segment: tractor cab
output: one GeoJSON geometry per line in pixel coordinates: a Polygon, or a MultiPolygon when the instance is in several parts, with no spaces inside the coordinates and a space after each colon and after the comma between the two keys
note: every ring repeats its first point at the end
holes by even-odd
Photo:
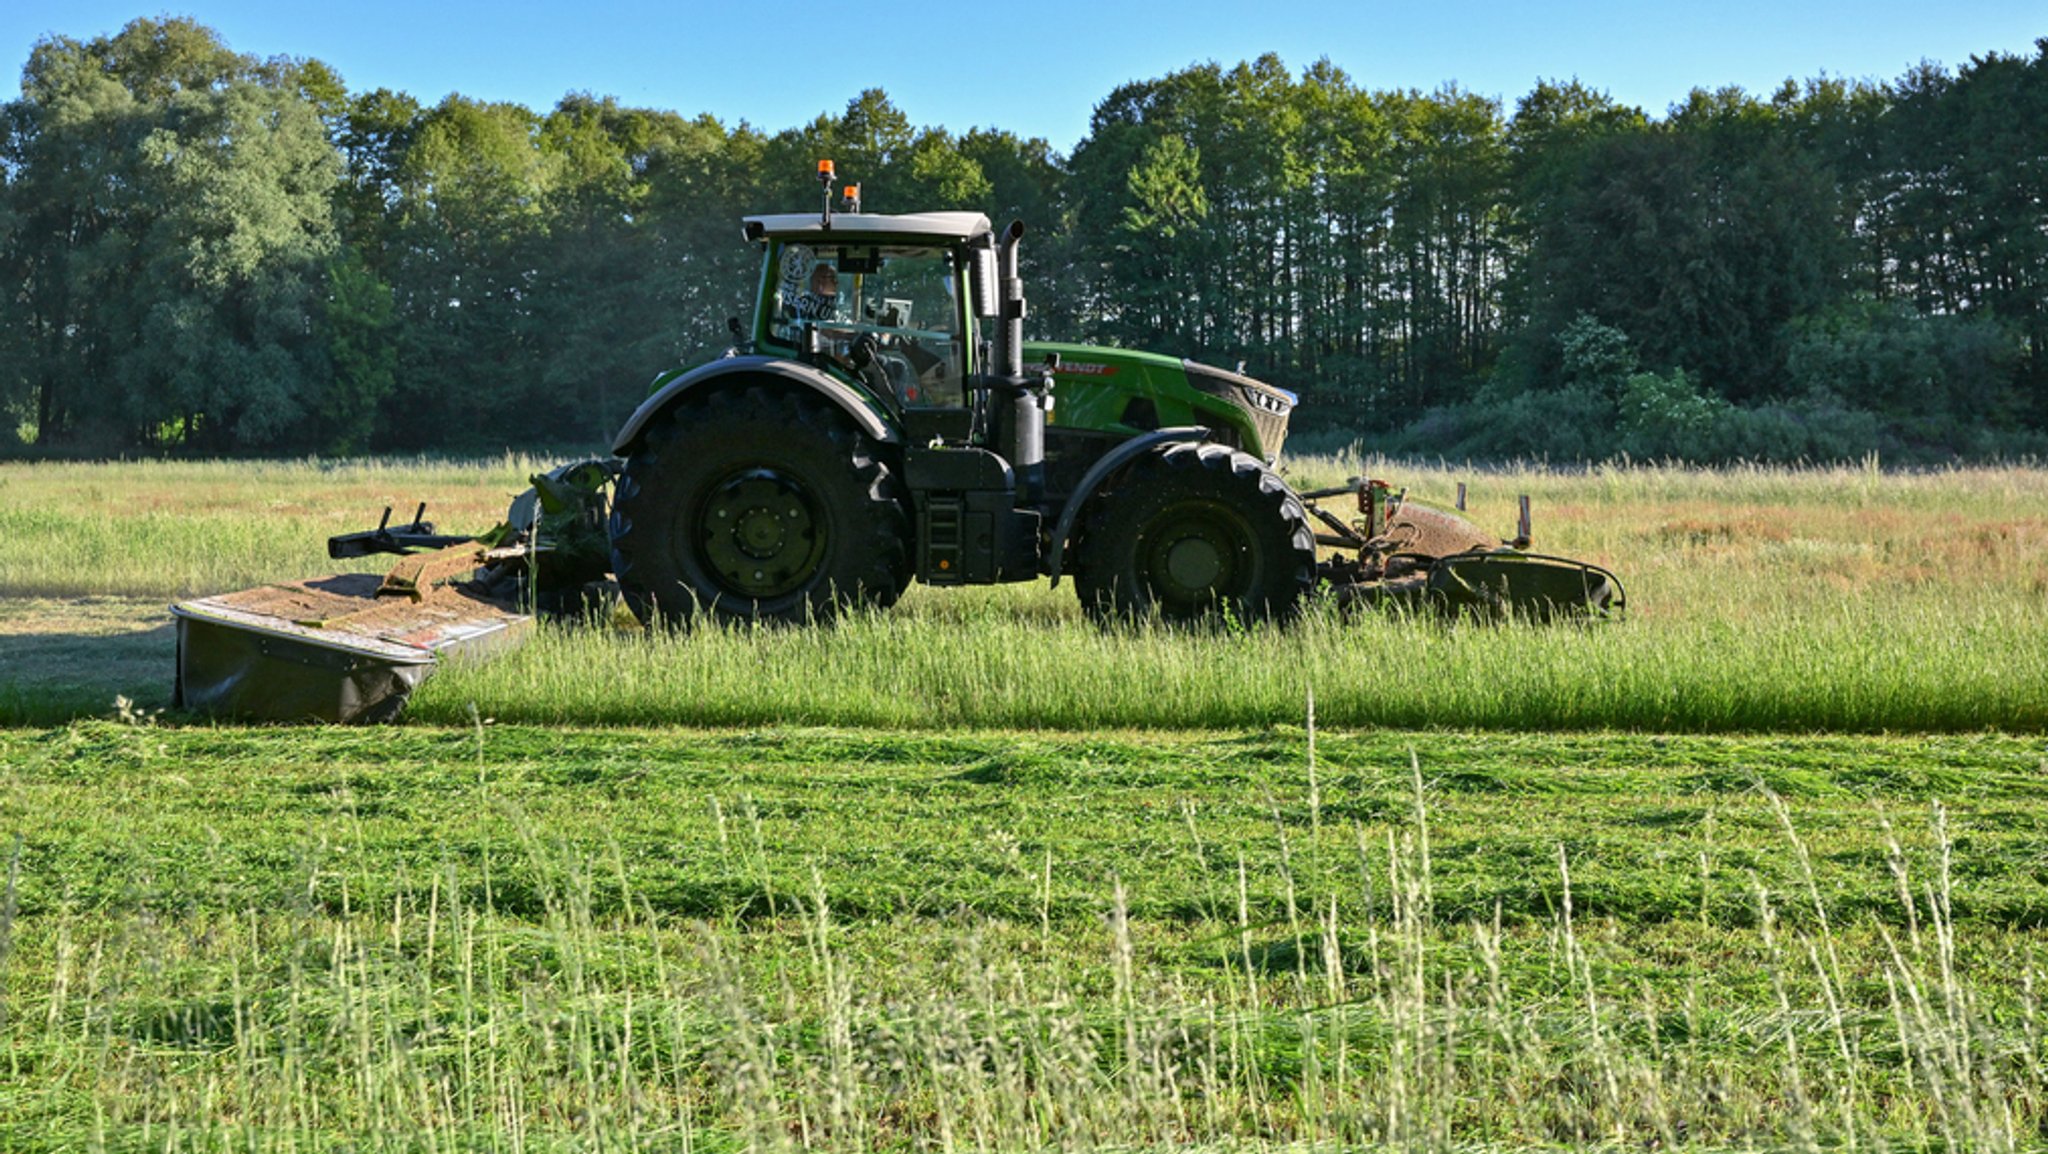
{"type": "Polygon", "coordinates": [[[932,213],[907,216],[839,214],[827,221],[815,213],[747,217],[747,235],[763,245],[762,277],[750,344],[756,352],[807,361],[856,386],[899,415],[911,410],[966,410],[970,377],[984,368],[976,354],[976,317],[969,285],[976,281],[977,253],[990,251],[992,231],[985,215],[967,213],[932,213]]]}

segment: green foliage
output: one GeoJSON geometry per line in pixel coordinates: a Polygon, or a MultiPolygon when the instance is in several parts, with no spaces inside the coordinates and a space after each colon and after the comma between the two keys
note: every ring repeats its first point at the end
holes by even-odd
{"type": "Polygon", "coordinates": [[[2027,455],[2037,442],[2024,435],[1998,434],[2013,423],[2012,377],[2020,354],[2007,327],[1976,317],[1925,317],[1896,305],[1853,300],[1823,316],[1802,319],[1788,327],[1787,370],[1796,391],[1777,399],[1740,406],[1706,389],[1686,369],[1642,373],[1629,335],[1584,313],[1558,333],[1553,369],[1541,370],[1515,359],[1469,404],[1439,410],[1410,425],[1386,445],[1397,451],[1471,458],[1592,459],[1614,456],[1699,463],[1857,461],[1877,453],[1889,460],[1921,460],[1961,450],[1989,457],[2027,455]]]}
{"type": "Polygon", "coordinates": [[[1877,459],[1886,442],[1882,420],[1874,413],[1848,404],[1830,391],[1818,391],[1786,401],[1726,411],[1725,455],[1730,459],[1835,463],[1877,459]]]}
{"type": "Polygon", "coordinates": [[[433,108],[389,89],[355,93],[320,62],[241,57],[191,20],[139,20],[114,37],[38,44],[0,122],[0,415],[47,451],[451,448],[606,440],[659,371],[719,354],[755,280],[753,252],[733,238],[735,217],[816,206],[812,161],[831,156],[874,212],[973,207],[1032,226],[1024,252],[1037,336],[1100,341],[1235,365],[1303,394],[1297,424],[1360,428],[1425,451],[1591,458],[1648,448],[1725,459],[1871,444],[1902,460],[2009,454],[2048,442],[2048,228],[2043,228],[2042,140],[2048,140],[2048,52],[1915,69],[1891,85],[1818,80],[1770,94],[1701,90],[1657,120],[1578,81],[1540,81],[1512,110],[1450,84],[1431,92],[1368,91],[1328,59],[1292,72],[1276,57],[1192,67],[1111,90],[1069,157],[998,128],[925,128],[880,89],[858,91],[841,110],[773,134],[577,92],[546,111],[451,96],[433,108]],[[1565,366],[1566,347],[1582,320],[1625,334],[1636,365],[1565,366]],[[1637,367],[1655,374],[1662,396],[1624,433],[1617,405],[1637,367]],[[1706,408],[1681,420],[1674,372],[1706,408]]]}
{"type": "Polygon", "coordinates": [[[1208,215],[1208,202],[1200,182],[1200,154],[1178,136],[1164,136],[1147,146],[1136,165],[1127,173],[1126,182],[1129,199],[1118,227],[1133,235],[1132,249],[1141,249],[1154,236],[1170,242],[1179,232],[1197,227],[1208,215]]]}
{"type": "Polygon", "coordinates": [[[304,93],[305,66],[234,55],[208,29],[175,19],[135,21],[117,35],[83,43],[60,36],[38,44],[24,71],[22,97],[8,105],[0,163],[7,171],[12,225],[0,254],[0,273],[19,288],[4,295],[31,364],[14,382],[16,404],[32,404],[38,441],[54,445],[70,440],[208,450],[281,443],[290,435],[326,365],[304,322],[334,237],[328,198],[337,170],[323,125],[304,93]]]}
{"type": "Polygon", "coordinates": [[[1472,401],[1429,410],[1394,433],[1375,435],[1373,444],[1392,454],[1458,460],[1566,462],[1602,458],[1612,454],[1615,401],[1606,389],[1568,386],[1541,391],[1488,391],[1472,401]]]}
{"type": "Polygon", "coordinates": [[[1627,334],[1612,326],[1603,324],[1589,314],[1582,314],[1557,335],[1561,358],[1560,378],[1563,384],[1615,396],[1621,395],[1638,366],[1638,359],[1627,334]]]}
{"type": "Polygon", "coordinates": [[[1794,388],[1809,394],[1825,392],[1850,399],[1888,420],[1895,437],[1909,445],[1968,446],[1972,430],[2010,428],[2020,410],[2017,375],[2023,360],[2023,347],[2010,328],[1989,317],[1974,315],[1922,315],[1899,303],[1861,299],[1795,324],[1786,363],[1794,388]]]}
{"type": "Polygon", "coordinates": [[[1530,321],[1540,332],[1585,312],[1629,332],[1647,364],[1687,368],[1731,401],[1783,394],[1782,329],[1793,319],[1829,303],[1842,260],[1832,176],[1786,140],[1765,107],[1736,92],[1698,93],[1662,125],[1598,138],[1586,148],[1568,186],[1538,206],[1531,247],[1530,321]]]}
{"type": "Polygon", "coordinates": [[[1702,393],[1681,369],[1668,374],[1634,373],[1627,378],[1618,406],[1618,430],[1622,451],[1635,458],[1649,460],[1722,460],[1732,456],[1722,442],[1733,406],[1722,398],[1702,393]]]}
{"type": "Polygon", "coordinates": [[[351,249],[328,264],[328,293],[322,318],[332,374],[313,405],[312,416],[318,425],[319,450],[339,456],[363,451],[369,446],[382,400],[394,390],[397,349],[393,340],[396,316],[392,290],[351,249]]]}

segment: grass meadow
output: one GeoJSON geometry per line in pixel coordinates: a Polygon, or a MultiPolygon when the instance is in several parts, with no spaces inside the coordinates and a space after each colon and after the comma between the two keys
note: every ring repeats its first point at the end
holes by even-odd
{"type": "MultiPolygon", "coordinates": [[[[415,701],[417,720],[461,725],[472,707],[505,723],[1097,728],[1255,726],[1294,719],[1311,688],[1329,725],[1710,732],[2043,729],[2048,720],[2048,471],[2004,468],[1892,475],[1875,469],[1702,471],[1648,467],[1468,473],[1341,458],[1305,458],[1292,475],[1305,488],[1361,473],[1385,476],[1447,506],[1464,479],[1474,520],[1510,532],[1518,493],[1533,497],[1537,548],[1608,565],[1626,582],[1631,608],[1620,629],[1474,628],[1315,613],[1297,629],[1183,633],[1151,628],[1105,634],[1083,620],[1070,586],[911,591],[897,607],[825,630],[713,631],[674,636],[619,630],[550,631],[513,657],[439,675],[415,701]]],[[[402,521],[420,500],[445,529],[489,527],[540,462],[512,458],[458,463],[0,465],[0,641],[22,650],[21,671],[0,681],[0,720],[48,722],[107,714],[116,694],[154,709],[169,702],[167,601],[329,571],[326,536],[371,525],[388,504],[402,521]],[[106,657],[82,667],[74,657],[87,642],[106,657]]]]}
{"type": "Polygon", "coordinates": [[[546,630],[510,658],[438,674],[395,728],[230,727],[169,714],[170,599],[329,571],[322,540],[424,499],[443,526],[485,528],[538,462],[483,462],[0,465],[0,1150],[223,1150],[1811,1149],[2022,1150],[2048,1146],[2048,473],[2032,469],[1455,471],[1330,458],[1295,466],[1304,487],[1370,471],[1443,501],[1465,479],[1475,520],[1508,529],[1517,492],[1534,497],[1538,548],[1608,564],[1628,583],[1628,620],[1585,628],[1466,627],[1318,611],[1293,630],[1094,631],[1064,589],[913,590],[896,610],[812,631],[546,630]]]}

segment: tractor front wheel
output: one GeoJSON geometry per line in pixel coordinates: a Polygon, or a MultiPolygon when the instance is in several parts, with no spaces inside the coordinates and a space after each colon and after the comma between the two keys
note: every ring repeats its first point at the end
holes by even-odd
{"type": "Polygon", "coordinates": [[[1084,608],[1099,620],[1144,618],[1155,612],[1163,619],[1180,623],[1228,613],[1245,622],[1289,617],[1313,585],[1316,562],[1314,538],[1304,506],[1284,481],[1253,457],[1219,444],[1174,443],[1138,459],[1091,502],[1080,547],[1076,585],[1084,608]]]}
{"type": "Polygon", "coordinates": [[[654,421],[620,475],[610,523],[614,571],[626,602],[643,622],[685,623],[700,613],[737,621],[822,622],[850,605],[892,605],[909,580],[908,522],[895,479],[876,444],[825,402],[806,394],[755,387],[688,399],[654,421]]]}

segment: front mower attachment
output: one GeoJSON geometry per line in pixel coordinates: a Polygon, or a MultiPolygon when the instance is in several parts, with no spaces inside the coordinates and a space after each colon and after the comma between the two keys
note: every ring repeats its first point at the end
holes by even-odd
{"type": "Polygon", "coordinates": [[[219,715],[266,721],[376,722],[396,717],[413,691],[445,657],[482,655],[519,643],[534,620],[508,599],[485,593],[482,583],[453,580],[501,560],[500,552],[470,541],[405,556],[388,574],[356,573],[260,587],[172,605],[177,622],[176,706],[219,715]]]}

